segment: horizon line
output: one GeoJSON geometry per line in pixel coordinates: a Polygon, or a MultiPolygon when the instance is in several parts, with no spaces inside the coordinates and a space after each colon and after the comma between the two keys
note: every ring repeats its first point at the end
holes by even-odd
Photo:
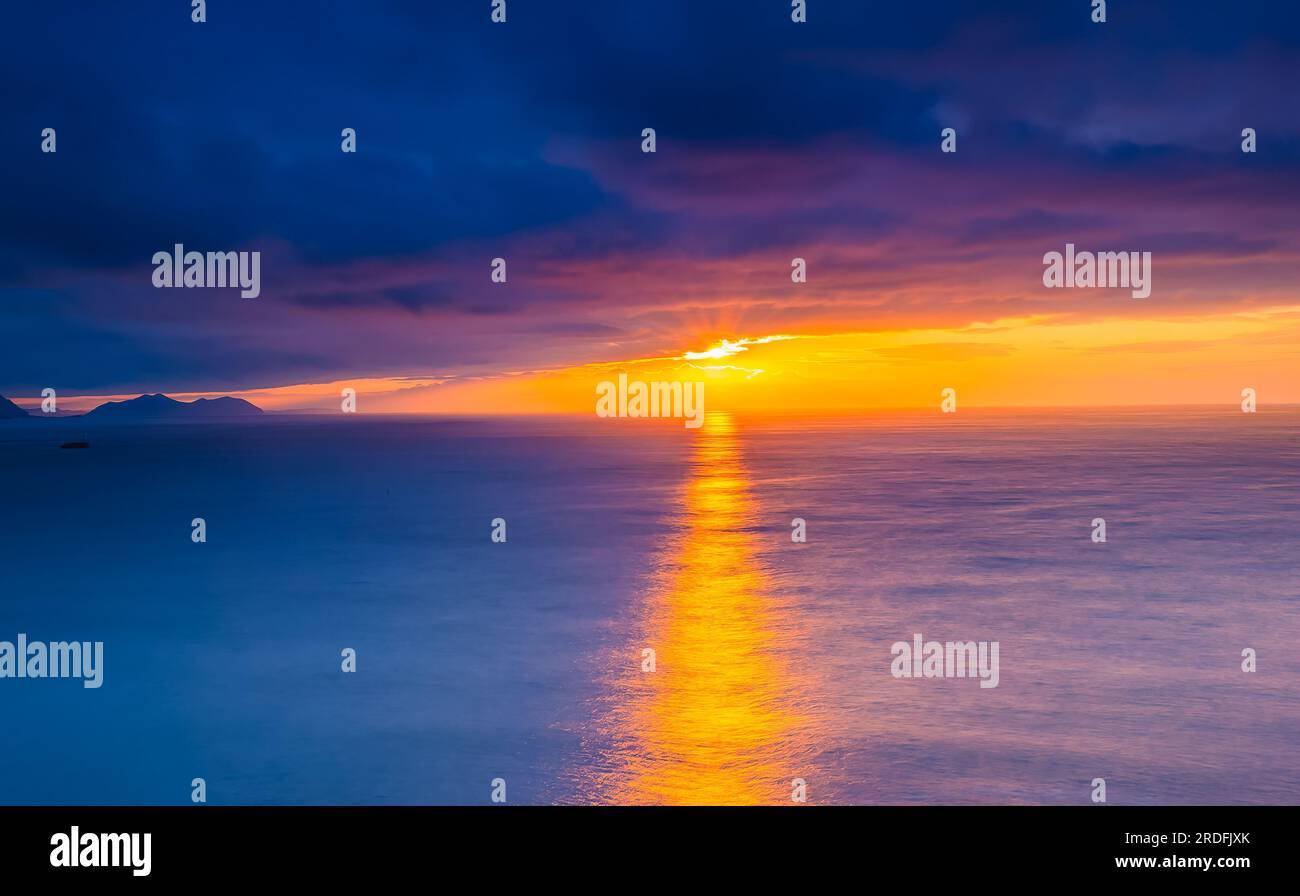
{"type": "MultiPolygon", "coordinates": [[[[559,417],[585,418],[594,415],[582,412],[546,410],[529,411],[513,410],[504,411],[482,410],[364,411],[344,412],[317,407],[285,408],[269,410],[258,407],[264,417],[318,416],[323,417],[357,416],[376,417],[559,417]]],[[[1088,411],[1162,409],[1221,409],[1227,407],[1239,407],[1239,402],[1226,401],[1217,403],[1199,402],[1087,404],[1067,403],[1053,405],[1033,404],[1020,405],[963,403],[960,410],[1001,411],[1088,411]]],[[[813,408],[774,408],[758,410],[750,408],[705,410],[705,415],[724,414],[739,416],[826,416],[868,413],[934,412],[940,406],[936,404],[928,405],[885,406],[880,405],[813,408]]],[[[41,398],[9,398],[12,402],[35,418],[70,418],[87,416],[94,408],[73,412],[40,413],[41,398]],[[34,402],[34,407],[25,407],[23,402],[34,402]]],[[[1274,402],[1258,406],[1260,411],[1266,408],[1300,408],[1300,402],[1274,402]]],[[[676,419],[669,417],[647,417],[620,418],[621,419],[676,419]]],[[[234,415],[231,419],[254,419],[247,416],[234,415]]],[[[109,399],[101,404],[118,403],[122,401],[109,399]]],[[[148,392],[136,397],[162,394],[148,392]]],[[[229,394],[218,397],[238,398],[229,394]]]]}

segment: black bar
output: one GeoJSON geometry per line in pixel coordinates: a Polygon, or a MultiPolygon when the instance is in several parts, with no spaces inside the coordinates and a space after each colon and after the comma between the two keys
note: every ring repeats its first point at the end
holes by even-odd
{"type": "Polygon", "coordinates": [[[665,887],[706,878],[807,883],[832,872],[867,881],[895,880],[963,887],[975,880],[1060,882],[1099,877],[1182,883],[1207,875],[1218,885],[1258,871],[1280,876],[1293,868],[1288,852],[1298,814],[1294,807],[830,807],[713,808],[477,807],[21,807],[0,809],[0,855],[5,881],[35,877],[48,881],[205,883],[232,882],[450,881],[468,874],[467,885],[510,880],[538,884],[546,880],[587,881],[611,890],[657,883],[665,887]],[[82,841],[89,834],[149,833],[149,874],[135,875],[128,855],[118,867],[54,867],[52,838],[71,835],[74,825],[82,841]],[[1152,863],[1151,868],[1117,867],[1132,860],[1152,863]]]}

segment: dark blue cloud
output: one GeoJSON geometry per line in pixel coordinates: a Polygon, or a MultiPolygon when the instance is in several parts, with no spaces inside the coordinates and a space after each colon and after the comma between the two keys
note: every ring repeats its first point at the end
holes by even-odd
{"type": "MultiPolygon", "coordinates": [[[[484,258],[509,249],[520,270],[635,253],[714,259],[830,240],[871,242],[921,229],[950,234],[958,247],[1111,226],[1133,217],[1122,205],[1106,216],[1079,201],[1090,192],[1119,197],[1126,188],[1145,209],[1163,189],[1169,200],[1256,202],[1275,211],[1300,199],[1300,6],[1280,0],[1111,2],[1106,26],[1092,24],[1087,2],[939,0],[921,5],[810,0],[808,25],[794,26],[785,0],[572,2],[510,1],[508,26],[492,25],[487,0],[287,4],[215,0],[203,25],[190,23],[188,2],[147,0],[130,4],[32,3],[6,9],[0,43],[0,77],[6,96],[0,119],[0,285],[43,291],[0,293],[0,327],[24,345],[0,364],[0,389],[41,382],[53,362],[82,385],[231,382],[250,386],[328,374],[332,363],[358,370],[417,358],[347,354],[306,328],[292,351],[277,353],[196,313],[186,351],[175,345],[185,317],[161,327],[120,311],[121,277],[135,277],[146,292],[151,253],[179,242],[198,249],[278,247],[288,262],[267,274],[273,300],[317,314],[369,308],[503,317],[537,304],[606,300],[600,286],[484,292],[484,258]],[[819,150],[834,141],[864,165],[903,158],[978,182],[1022,177],[1030,195],[1001,209],[988,196],[936,197],[942,177],[918,179],[913,209],[846,184],[841,196],[828,187],[820,204],[720,210],[772,185],[733,179],[683,185],[693,157],[765,150],[815,166],[849,159],[819,150]],[[295,290],[296,281],[368,261],[414,264],[436,257],[430,276],[356,288],[295,290]],[[649,202],[655,185],[609,176],[641,163],[638,134],[647,125],[659,130],[661,168],[680,180],[674,203],[649,202]],[[938,127],[959,123],[962,147],[957,159],[937,156],[938,127]],[[1261,154],[1247,159],[1236,148],[1244,125],[1260,128],[1261,154]],[[360,153],[339,153],[340,129],[357,129],[360,153]],[[58,155],[38,152],[43,127],[58,129],[58,155]]],[[[1193,220],[1188,235],[1160,234],[1161,245],[1246,254],[1275,244],[1226,224],[1193,220]]],[[[430,366],[493,353],[448,342],[422,361],[430,366]]],[[[574,320],[563,332],[604,339],[602,327],[574,320]]],[[[833,186],[847,171],[811,171],[817,188],[833,186]]]]}

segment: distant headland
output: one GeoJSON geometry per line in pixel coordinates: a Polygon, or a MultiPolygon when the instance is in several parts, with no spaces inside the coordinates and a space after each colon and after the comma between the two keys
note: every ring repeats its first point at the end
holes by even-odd
{"type": "Polygon", "coordinates": [[[23,418],[29,416],[26,411],[3,396],[0,396],[0,419],[23,418]]]}
{"type": "MultiPolygon", "coordinates": [[[[74,416],[84,420],[122,421],[135,420],[169,420],[210,419],[259,416],[264,413],[261,408],[245,400],[228,396],[212,399],[201,398],[190,402],[180,401],[160,393],[142,395],[130,400],[106,402],[81,415],[64,415],[61,420],[74,416]]],[[[0,419],[39,418],[42,414],[32,414],[0,395],[0,419]]]]}

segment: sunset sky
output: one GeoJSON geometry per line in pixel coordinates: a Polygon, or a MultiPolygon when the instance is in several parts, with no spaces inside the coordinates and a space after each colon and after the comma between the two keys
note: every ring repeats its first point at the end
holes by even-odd
{"type": "Polygon", "coordinates": [[[69,410],[143,392],[241,395],[268,409],[336,408],[342,387],[357,388],[360,412],[591,412],[596,384],[621,370],[645,379],[704,379],[710,408],[742,411],[937,406],[941,389],[956,388],[963,407],[1238,402],[1242,387],[1256,388],[1261,405],[1300,401],[1300,8],[1250,2],[1111,3],[1107,24],[1093,24],[1088,0],[884,4],[810,0],[808,24],[791,24],[788,2],[510,3],[507,25],[489,22],[490,2],[275,5],[211,2],[207,24],[190,23],[188,3],[142,2],[114,9],[65,4],[39,12],[61,24],[36,28],[28,8],[8,11],[0,51],[7,106],[0,138],[0,334],[0,392],[28,405],[53,386],[69,410]],[[1043,255],[1070,242],[1082,250],[1152,252],[1153,292],[1143,300],[1124,290],[1043,288],[1043,255]],[[196,251],[261,251],[261,297],[220,289],[153,289],[151,256],[178,243],[196,251]],[[356,128],[358,153],[339,152],[342,128],[356,128]],[[490,261],[507,259],[508,283],[490,283],[490,261]],[[942,128],[957,128],[958,152],[940,152],[942,128]],[[44,127],[57,129],[58,153],[39,151],[44,127]],[[808,283],[791,283],[793,257],[807,259],[808,283]],[[657,129],[658,152],[640,152],[643,127],[657,129]],[[1240,152],[1244,127],[1257,129],[1258,153],[1240,152]]]}

